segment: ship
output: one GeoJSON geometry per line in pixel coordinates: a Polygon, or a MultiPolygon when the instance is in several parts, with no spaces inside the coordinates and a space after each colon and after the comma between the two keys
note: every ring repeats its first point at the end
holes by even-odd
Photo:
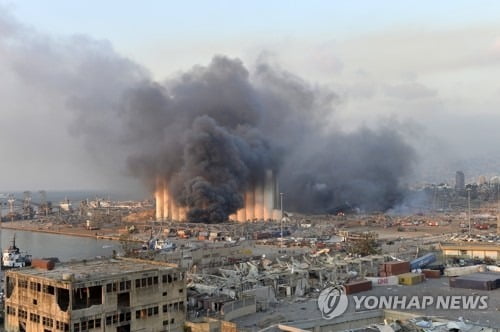
{"type": "Polygon", "coordinates": [[[167,241],[163,239],[153,238],[152,237],[149,241],[145,241],[142,246],[142,251],[154,250],[155,251],[174,251],[176,248],[176,244],[170,241],[167,241]]]}
{"type": "Polygon", "coordinates": [[[172,242],[161,239],[155,239],[154,244],[154,248],[155,250],[166,251],[172,251],[176,249],[176,244],[172,242]]]}
{"type": "Polygon", "coordinates": [[[15,236],[14,234],[12,242],[9,248],[3,250],[2,256],[2,260],[1,265],[2,269],[20,268],[32,265],[31,264],[31,255],[20,251],[20,249],[16,245],[15,240],[15,236]]]}

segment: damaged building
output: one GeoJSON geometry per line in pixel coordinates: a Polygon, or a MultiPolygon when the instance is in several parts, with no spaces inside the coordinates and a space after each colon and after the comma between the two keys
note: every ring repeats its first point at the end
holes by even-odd
{"type": "Polygon", "coordinates": [[[139,331],[182,331],[184,326],[186,310],[185,272],[173,265],[165,264],[154,264],[145,261],[124,259],[86,261],[58,265],[51,269],[29,268],[15,271],[11,270],[6,273],[5,320],[5,330],[9,332],[31,331],[29,332],[66,331],[76,332],[85,331],[114,331],[118,332],[139,331]]]}

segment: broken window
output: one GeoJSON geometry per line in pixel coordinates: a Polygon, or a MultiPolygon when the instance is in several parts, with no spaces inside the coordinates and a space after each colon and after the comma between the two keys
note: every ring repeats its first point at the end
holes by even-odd
{"type": "Polygon", "coordinates": [[[119,332],[129,332],[131,331],[131,327],[128,323],[128,325],[124,325],[124,326],[117,327],[116,331],[119,332]]]}
{"type": "Polygon", "coordinates": [[[54,295],[54,287],[49,285],[43,285],[42,290],[43,292],[47,294],[54,295]]]}
{"type": "Polygon", "coordinates": [[[61,311],[67,311],[69,305],[70,299],[69,290],[67,289],[61,288],[57,288],[57,303],[61,311]]]}
{"type": "Polygon", "coordinates": [[[10,298],[14,290],[15,286],[15,279],[14,279],[11,277],[7,277],[6,297],[9,298],[10,298]]]}
{"type": "Polygon", "coordinates": [[[73,290],[73,298],[72,309],[75,310],[92,307],[90,306],[94,305],[98,305],[102,304],[102,286],[93,286],[89,287],[85,287],[77,288],[73,290]]]}
{"type": "Polygon", "coordinates": [[[117,301],[118,307],[130,307],[130,293],[128,292],[126,293],[122,293],[117,295],[117,301]]]}

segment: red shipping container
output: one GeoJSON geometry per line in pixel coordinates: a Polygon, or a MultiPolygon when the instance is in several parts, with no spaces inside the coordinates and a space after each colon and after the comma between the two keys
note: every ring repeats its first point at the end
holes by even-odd
{"type": "Polygon", "coordinates": [[[389,262],[385,263],[385,270],[388,274],[389,275],[397,275],[409,272],[410,270],[410,263],[406,261],[402,262],[392,261],[394,262],[389,262]]]}
{"type": "Polygon", "coordinates": [[[432,270],[424,269],[426,270],[422,270],[422,272],[424,275],[426,279],[436,278],[440,278],[441,276],[440,271],[438,270],[432,270]]]}
{"type": "Polygon", "coordinates": [[[347,284],[343,284],[346,290],[346,294],[350,294],[357,293],[364,291],[371,290],[372,288],[372,281],[368,280],[362,280],[364,281],[359,281],[351,282],[347,284]]]}
{"type": "Polygon", "coordinates": [[[40,259],[33,259],[31,262],[31,266],[37,268],[41,269],[50,270],[54,269],[55,265],[55,263],[54,262],[50,260],[40,259]]]}

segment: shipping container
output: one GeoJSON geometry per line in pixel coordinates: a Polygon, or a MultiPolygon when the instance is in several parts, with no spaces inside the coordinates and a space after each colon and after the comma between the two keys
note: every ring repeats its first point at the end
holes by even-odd
{"type": "Polygon", "coordinates": [[[401,274],[406,273],[410,271],[410,263],[406,261],[400,261],[402,262],[396,261],[392,261],[394,262],[387,262],[383,264],[384,268],[382,269],[386,272],[386,276],[398,275],[401,274]]]}
{"type": "Polygon", "coordinates": [[[440,278],[441,276],[441,271],[437,270],[423,269],[422,272],[423,273],[425,278],[427,279],[440,278]]]}
{"type": "Polygon", "coordinates": [[[443,264],[432,264],[434,265],[430,265],[426,266],[426,269],[429,270],[439,270],[441,275],[445,274],[444,273],[445,267],[443,264]]]}
{"type": "Polygon", "coordinates": [[[405,274],[398,275],[399,283],[399,284],[404,285],[413,285],[421,283],[423,280],[423,275],[418,273],[403,273],[405,274]]]}
{"type": "Polygon", "coordinates": [[[398,276],[390,276],[388,277],[367,277],[366,279],[371,281],[372,282],[372,286],[376,287],[377,286],[384,286],[397,285],[399,284],[399,280],[398,276]]]}
{"type": "Polygon", "coordinates": [[[50,270],[54,269],[55,265],[54,261],[45,259],[33,259],[31,262],[31,266],[37,268],[41,269],[50,270]]]}
{"type": "Polygon", "coordinates": [[[465,276],[455,277],[449,279],[449,283],[450,287],[457,288],[461,288],[483,290],[492,290],[500,288],[500,273],[494,272],[479,272],[471,274],[465,276]]]}
{"type": "Polygon", "coordinates": [[[425,255],[417,258],[416,259],[411,261],[410,264],[410,268],[411,270],[420,269],[436,261],[436,255],[433,253],[429,253],[425,255]]]}
{"type": "Polygon", "coordinates": [[[347,284],[343,284],[346,290],[346,294],[350,294],[357,293],[364,291],[367,291],[372,289],[372,281],[368,280],[362,280],[364,281],[359,281],[351,282],[347,284]]]}

